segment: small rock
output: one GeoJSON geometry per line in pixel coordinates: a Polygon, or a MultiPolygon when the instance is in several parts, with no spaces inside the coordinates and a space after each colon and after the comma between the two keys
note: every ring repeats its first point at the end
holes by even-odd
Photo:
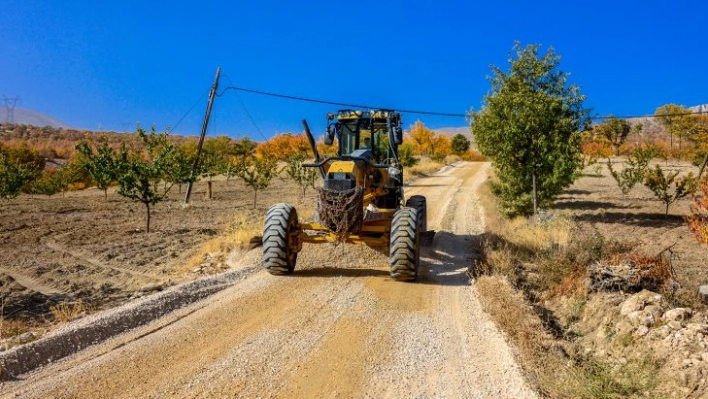
{"type": "Polygon", "coordinates": [[[19,344],[23,344],[31,341],[37,338],[37,334],[33,332],[27,332],[25,333],[15,337],[10,340],[14,343],[19,344]]]}
{"type": "Polygon", "coordinates": [[[691,317],[692,311],[690,308],[675,308],[671,309],[664,313],[662,319],[666,321],[684,321],[691,317]]]}
{"type": "Polygon", "coordinates": [[[676,321],[670,321],[668,324],[669,327],[673,330],[679,330],[683,328],[683,327],[680,322],[676,321]]]}
{"type": "Polygon", "coordinates": [[[640,326],[634,333],[633,335],[637,337],[642,337],[648,334],[650,330],[648,326],[640,326]]]}
{"type": "Polygon", "coordinates": [[[703,296],[705,300],[708,300],[708,285],[703,285],[699,287],[699,294],[703,296]]]}
{"type": "Polygon", "coordinates": [[[163,289],[163,285],[160,283],[150,283],[140,288],[141,293],[142,292],[147,292],[160,291],[163,289]]]}
{"type": "Polygon", "coordinates": [[[631,296],[623,302],[620,308],[620,314],[624,315],[628,315],[630,313],[644,309],[648,305],[658,305],[662,299],[662,295],[646,290],[642,290],[642,291],[631,296]]]}
{"type": "Polygon", "coordinates": [[[658,340],[662,340],[666,338],[671,334],[672,330],[668,325],[664,325],[652,330],[651,331],[650,338],[652,338],[658,340]]]}
{"type": "Polygon", "coordinates": [[[695,333],[708,334],[708,326],[707,324],[693,323],[688,323],[686,326],[688,329],[695,333]]]}

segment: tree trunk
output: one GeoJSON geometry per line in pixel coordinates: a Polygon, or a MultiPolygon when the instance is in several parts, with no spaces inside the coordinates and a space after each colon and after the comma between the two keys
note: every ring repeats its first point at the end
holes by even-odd
{"type": "Polygon", "coordinates": [[[107,188],[103,190],[104,192],[104,200],[107,200],[107,188]]]}
{"type": "Polygon", "coordinates": [[[615,152],[615,157],[619,156],[620,150],[620,146],[622,145],[614,144],[615,152]]]}
{"type": "Polygon", "coordinates": [[[256,209],[257,197],[257,190],[254,190],[254,198],[253,209],[256,209]]]}
{"type": "Polygon", "coordinates": [[[538,200],[537,179],[535,167],[532,173],[533,197],[533,201],[534,217],[537,218],[538,216],[538,200]]]}
{"type": "Polygon", "coordinates": [[[182,193],[181,189],[182,185],[181,183],[178,183],[178,194],[181,194],[182,193]]]}
{"type": "Polygon", "coordinates": [[[703,173],[708,163],[708,153],[707,153],[703,163],[699,171],[698,178],[700,180],[703,173]]]}
{"type": "Polygon", "coordinates": [[[208,184],[208,199],[212,199],[212,182],[211,180],[207,182],[208,184]]]}
{"type": "Polygon", "coordinates": [[[149,202],[145,202],[146,210],[146,233],[150,233],[150,225],[151,217],[150,210],[150,206],[149,202]]]}

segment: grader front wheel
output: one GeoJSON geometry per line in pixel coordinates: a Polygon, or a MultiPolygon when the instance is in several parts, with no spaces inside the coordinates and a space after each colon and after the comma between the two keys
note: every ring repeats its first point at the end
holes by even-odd
{"type": "Polygon", "coordinates": [[[421,195],[412,195],[406,202],[406,207],[413,208],[417,210],[418,214],[418,220],[421,226],[420,232],[427,232],[427,204],[426,197],[421,195]]]}
{"type": "Polygon", "coordinates": [[[288,275],[293,273],[297,259],[298,249],[298,237],[299,233],[297,212],[293,206],[283,203],[273,205],[267,212],[263,235],[263,263],[268,272],[274,275],[288,275]]]}
{"type": "Polygon", "coordinates": [[[394,215],[391,227],[390,246],[390,273],[392,278],[399,281],[415,281],[417,277],[418,271],[420,247],[420,232],[421,224],[418,218],[418,211],[413,208],[404,207],[396,211],[394,215]]]}

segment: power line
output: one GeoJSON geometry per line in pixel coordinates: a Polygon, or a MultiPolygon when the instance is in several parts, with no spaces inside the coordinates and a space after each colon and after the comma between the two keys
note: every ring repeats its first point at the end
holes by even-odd
{"type": "MultiPolygon", "coordinates": [[[[226,91],[230,90],[247,92],[269,96],[290,99],[300,101],[349,107],[356,108],[381,109],[392,109],[389,107],[382,107],[367,105],[345,103],[295,96],[249,89],[233,86],[228,86],[217,96],[222,96],[226,91]]],[[[466,117],[466,114],[454,113],[450,113],[427,111],[412,110],[396,109],[398,112],[405,113],[437,116],[460,117],[466,117]]]]}
{"type": "Polygon", "coordinates": [[[209,92],[209,90],[206,90],[195,102],[190,108],[179,120],[179,121],[169,130],[174,131],[179,125],[203,99],[209,92]]]}
{"type": "MultiPolygon", "coordinates": [[[[379,109],[392,109],[389,107],[381,107],[368,105],[345,103],[319,99],[275,93],[239,87],[231,85],[225,88],[218,96],[222,96],[226,91],[230,90],[247,92],[251,93],[300,101],[341,106],[356,108],[379,109]]],[[[654,114],[650,115],[617,116],[609,115],[598,115],[590,117],[591,120],[604,120],[612,118],[625,119],[648,118],[671,117],[686,116],[700,114],[707,114],[708,111],[700,110],[681,113],[663,114],[659,115],[654,114]]],[[[405,113],[436,116],[457,117],[468,118],[467,114],[459,113],[413,110],[396,109],[398,112],[405,113]]]]}
{"type": "MultiPolygon", "coordinates": [[[[234,92],[242,107],[247,116],[255,128],[259,133],[264,140],[268,140],[257,124],[245,105],[245,104],[240,96],[236,90],[234,92]]],[[[234,87],[228,75],[224,75],[231,85],[225,89],[222,93],[217,95],[219,96],[223,95],[230,87],[234,87]]]]}

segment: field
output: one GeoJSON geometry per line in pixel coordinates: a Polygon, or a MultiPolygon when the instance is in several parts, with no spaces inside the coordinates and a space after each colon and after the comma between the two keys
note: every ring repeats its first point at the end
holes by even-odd
{"type": "MultiPolygon", "coordinates": [[[[670,257],[678,282],[687,289],[697,290],[699,285],[708,284],[708,271],[705,266],[708,255],[708,247],[700,245],[696,242],[687,227],[685,219],[690,213],[691,198],[680,200],[672,205],[666,217],[664,213],[664,203],[655,198],[650,190],[641,184],[637,184],[627,195],[623,195],[603,162],[586,168],[585,174],[558,199],[553,206],[554,210],[573,214],[575,220],[597,229],[599,233],[606,237],[630,244],[638,252],[653,256],[665,251],[665,255],[670,257]]],[[[695,176],[699,169],[686,162],[679,162],[672,160],[667,163],[663,161],[659,162],[662,168],[672,171],[679,171],[682,175],[692,172],[695,176]]]]}
{"type": "MultiPolygon", "coordinates": [[[[239,231],[246,235],[259,232],[265,211],[270,204],[285,200],[299,204],[298,189],[292,183],[276,179],[271,188],[259,194],[257,207],[253,210],[253,191],[236,180],[226,181],[222,178],[213,181],[213,199],[205,199],[206,181],[195,184],[189,207],[183,207],[184,195],[174,186],[168,199],[154,207],[150,234],[145,233],[145,210],[142,204],[129,201],[115,193],[115,188],[109,189],[107,198],[97,189],[69,192],[51,197],[23,195],[17,198],[3,201],[0,211],[0,293],[4,303],[3,318],[11,320],[20,320],[28,326],[39,327],[51,324],[59,318],[72,317],[58,313],[84,313],[115,305],[133,297],[209,273],[214,273],[226,268],[223,254],[248,242],[249,237],[238,237],[239,231]]],[[[23,333],[22,329],[16,329],[15,333],[23,333]]]]}

